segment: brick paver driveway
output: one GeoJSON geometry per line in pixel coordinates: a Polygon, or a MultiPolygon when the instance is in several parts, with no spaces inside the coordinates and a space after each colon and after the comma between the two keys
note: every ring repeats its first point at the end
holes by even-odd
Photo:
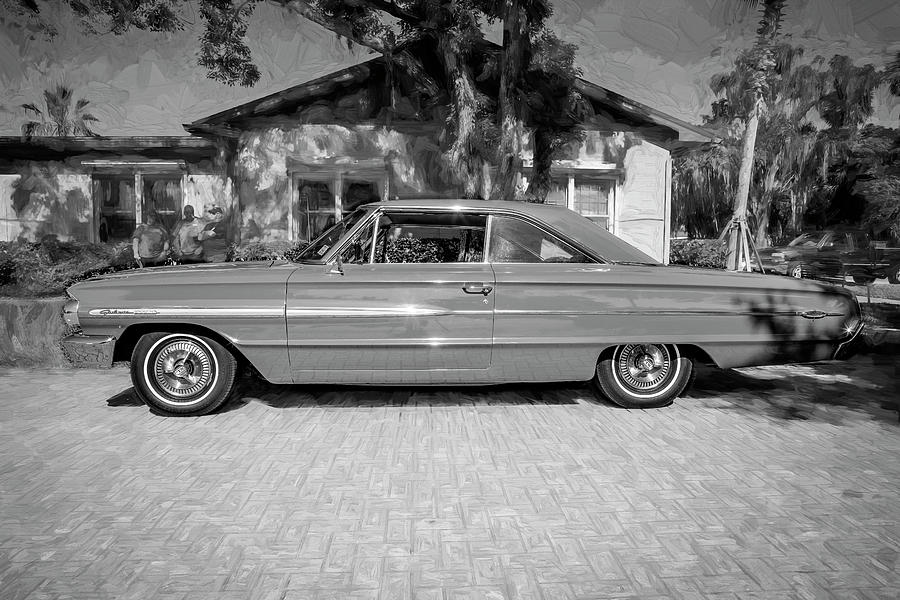
{"type": "Polygon", "coordinates": [[[105,372],[0,370],[0,598],[28,598],[190,598],[423,598],[553,598],[900,598],[900,427],[892,400],[897,397],[897,358],[869,355],[844,363],[734,371],[701,370],[691,394],[665,410],[627,411],[595,399],[587,385],[424,390],[268,386],[259,382],[242,383],[240,399],[218,415],[192,419],[158,417],[134,400],[125,368],[105,372]]]}

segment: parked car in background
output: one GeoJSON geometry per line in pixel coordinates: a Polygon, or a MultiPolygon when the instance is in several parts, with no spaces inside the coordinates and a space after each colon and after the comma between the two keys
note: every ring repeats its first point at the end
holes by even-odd
{"type": "Polygon", "coordinates": [[[269,382],[404,385],[480,385],[518,382],[594,380],[604,396],[625,407],[644,408],[670,404],[688,385],[695,361],[729,367],[842,358],[850,354],[863,326],[856,297],[835,285],[752,274],[664,266],[575,212],[559,206],[510,202],[407,200],[364,205],[316,239],[295,262],[224,263],[154,268],[102,276],[70,287],[65,320],[82,331],[63,340],[68,353],[78,364],[108,366],[115,360],[130,360],[135,391],[147,404],[169,415],[199,415],[215,410],[228,399],[239,364],[249,364],[269,382]]]}
{"type": "Polygon", "coordinates": [[[900,247],[894,247],[887,241],[872,241],[864,230],[853,229],[829,229],[800,234],[786,246],[763,248],[759,250],[762,267],[766,272],[782,274],[797,278],[812,278],[841,280],[849,275],[856,283],[865,284],[880,278],[887,278],[890,283],[900,283],[900,247]]]}

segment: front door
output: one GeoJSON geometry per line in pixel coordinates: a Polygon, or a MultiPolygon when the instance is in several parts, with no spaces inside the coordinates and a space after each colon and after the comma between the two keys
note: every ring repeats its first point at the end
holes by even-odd
{"type": "Polygon", "coordinates": [[[487,370],[491,364],[494,300],[494,278],[492,268],[482,260],[486,217],[457,214],[387,211],[372,216],[350,243],[344,243],[339,264],[305,266],[293,273],[287,287],[287,323],[291,365],[295,382],[422,383],[454,381],[466,382],[466,373],[487,370]]]}

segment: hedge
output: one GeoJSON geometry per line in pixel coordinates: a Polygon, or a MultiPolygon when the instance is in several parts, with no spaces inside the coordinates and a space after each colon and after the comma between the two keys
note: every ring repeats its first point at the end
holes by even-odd
{"type": "Polygon", "coordinates": [[[726,265],[726,244],[724,240],[710,239],[671,239],[670,264],[719,269],[724,269],[726,265]]]}
{"type": "MultiPolygon", "coordinates": [[[[130,242],[120,242],[116,244],[98,244],[82,242],[60,242],[52,235],[39,242],[0,242],[0,296],[21,297],[41,297],[62,295],[67,287],[78,281],[102,274],[136,267],[130,242]]],[[[253,243],[243,246],[231,246],[227,260],[240,261],[291,259],[298,255],[303,245],[290,242],[253,243]]]]}

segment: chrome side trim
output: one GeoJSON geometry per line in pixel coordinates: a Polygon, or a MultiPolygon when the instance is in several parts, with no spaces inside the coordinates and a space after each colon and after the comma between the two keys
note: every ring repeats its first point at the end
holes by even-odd
{"type": "Polygon", "coordinates": [[[379,308],[357,307],[317,307],[287,308],[286,313],[288,318],[322,317],[331,318],[360,318],[385,317],[444,316],[466,314],[492,314],[492,310],[451,310],[412,306],[390,307],[379,308]]]}
{"type": "Polygon", "coordinates": [[[367,339],[307,339],[289,340],[287,344],[290,348],[313,347],[351,347],[359,349],[398,348],[437,348],[462,346],[466,347],[481,348],[492,345],[493,341],[491,337],[479,338],[403,338],[385,339],[381,338],[367,339]]]}
{"type": "MultiPolygon", "coordinates": [[[[496,309],[496,315],[521,315],[554,316],[625,316],[633,315],[648,316],[759,316],[767,317],[772,316],[803,316],[809,318],[806,313],[813,311],[771,311],[767,312],[747,311],[735,311],[689,310],[615,309],[600,311],[533,310],[505,309],[496,309]]],[[[827,313],[820,311],[815,311],[822,314],[814,318],[845,316],[843,313],[827,313]]]]}
{"type": "Polygon", "coordinates": [[[88,315],[96,317],[135,317],[149,316],[158,317],[232,317],[255,318],[284,318],[286,310],[282,307],[277,308],[160,308],[156,309],[142,308],[103,308],[89,310],[88,315]]]}

